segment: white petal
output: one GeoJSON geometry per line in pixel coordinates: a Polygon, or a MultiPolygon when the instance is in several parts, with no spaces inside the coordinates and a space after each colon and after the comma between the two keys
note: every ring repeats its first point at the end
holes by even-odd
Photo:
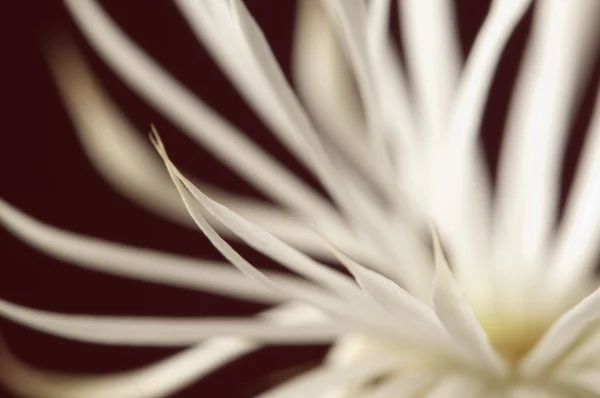
{"type": "Polygon", "coordinates": [[[462,295],[459,288],[453,278],[442,250],[437,233],[433,232],[434,250],[436,265],[436,274],[432,299],[435,312],[449,333],[453,337],[463,353],[467,354],[465,359],[473,361],[479,366],[484,367],[502,377],[507,375],[508,369],[506,364],[492,347],[486,334],[477,319],[472,309],[462,295]]]}
{"type": "Polygon", "coordinates": [[[246,319],[206,318],[188,319],[149,317],[120,317],[62,314],[31,309],[0,300],[0,314],[13,321],[41,331],[62,337],[95,343],[125,345],[170,346],[180,346],[194,344],[206,338],[224,336],[243,337],[268,343],[289,344],[310,344],[329,343],[337,336],[347,330],[334,323],[291,326],[278,326],[256,319],[246,319]]]}
{"type": "Polygon", "coordinates": [[[398,186],[403,203],[396,203],[402,207],[410,206],[405,212],[421,211],[424,192],[423,180],[425,176],[421,157],[425,155],[417,141],[418,137],[403,69],[397,51],[390,38],[389,30],[391,5],[389,0],[375,0],[369,3],[366,33],[366,52],[374,92],[376,96],[378,110],[381,118],[379,143],[386,146],[385,151],[392,153],[392,166],[397,169],[398,186]]]}
{"type": "Polygon", "coordinates": [[[382,275],[362,266],[339,250],[335,246],[331,245],[331,249],[339,260],[352,274],[362,289],[366,293],[383,308],[395,316],[399,317],[398,321],[405,327],[405,322],[417,322],[416,327],[421,326],[420,334],[433,335],[432,340],[444,341],[445,333],[434,313],[428,306],[411,295],[396,283],[382,275]]]}
{"type": "Polygon", "coordinates": [[[424,376],[417,377],[405,378],[392,381],[380,387],[375,388],[372,392],[366,394],[364,398],[413,398],[419,396],[431,381],[432,377],[424,376]]]}
{"type": "Polygon", "coordinates": [[[595,395],[600,394],[600,369],[586,369],[584,370],[578,370],[567,375],[558,374],[558,376],[560,381],[582,388],[595,395]]]}
{"type": "Polygon", "coordinates": [[[135,370],[107,376],[80,376],[51,373],[33,368],[20,361],[5,350],[1,349],[0,364],[0,381],[5,387],[21,396],[31,398],[137,398],[142,396],[146,398],[158,398],[168,396],[203,377],[223,365],[255,349],[256,345],[247,341],[231,338],[214,338],[160,362],[135,370]]]}
{"type": "Polygon", "coordinates": [[[64,0],[67,6],[82,32],[102,57],[124,81],[143,97],[161,111],[192,138],[200,143],[226,164],[277,201],[305,216],[322,219],[324,223],[339,224],[338,216],[327,202],[315,192],[248,139],[240,132],[210,109],[182,85],[170,76],[152,60],[114,24],[94,0],[64,0]]]}
{"type": "MultiPolygon", "coordinates": [[[[71,43],[61,43],[53,49],[49,49],[48,59],[68,110],[77,126],[77,132],[85,150],[95,167],[118,191],[134,201],[167,218],[188,226],[195,227],[161,163],[147,141],[142,138],[126,120],[95,80],[82,57],[71,43]]],[[[326,256],[331,254],[311,229],[296,217],[272,205],[222,192],[215,189],[203,186],[203,190],[207,191],[220,202],[242,214],[254,223],[258,224],[280,238],[303,250],[322,256],[326,256]]],[[[344,243],[349,236],[345,238],[341,229],[338,233],[342,247],[357,248],[350,242],[344,243]]],[[[228,234],[229,230],[216,221],[213,225],[222,233],[228,234]]]]}
{"type": "Polygon", "coordinates": [[[334,199],[346,212],[349,216],[361,216],[360,212],[352,212],[356,209],[352,195],[347,195],[340,180],[339,172],[333,165],[331,158],[334,154],[326,153],[317,134],[277,63],[262,32],[242,2],[238,0],[230,0],[228,4],[219,2],[200,2],[192,0],[179,0],[179,5],[200,39],[215,53],[215,57],[230,74],[234,83],[247,97],[248,102],[267,122],[271,122],[273,131],[307,167],[314,172],[334,199]]]}
{"type": "Polygon", "coordinates": [[[482,281],[482,286],[476,294],[481,297],[489,288],[489,282],[481,276],[481,264],[488,263],[487,250],[489,233],[490,191],[489,180],[477,139],[488,91],[494,76],[495,69],[503,49],[513,30],[529,6],[532,0],[495,0],[492,5],[470,53],[460,79],[450,116],[448,131],[445,137],[445,144],[437,146],[443,152],[433,155],[431,185],[432,209],[435,220],[445,238],[449,241],[452,252],[456,259],[457,276],[461,281],[476,278],[482,281]]]}
{"type": "Polygon", "coordinates": [[[392,321],[383,317],[376,311],[377,307],[372,305],[360,295],[360,291],[354,292],[344,283],[337,286],[338,293],[345,296],[343,300],[316,286],[310,285],[304,286],[280,285],[249,263],[224,241],[206,221],[203,215],[206,211],[184,185],[182,176],[176,169],[167,157],[165,150],[156,133],[153,138],[155,145],[165,160],[173,181],[180,193],[188,210],[198,226],[215,246],[229,261],[250,278],[276,293],[286,295],[290,298],[312,305],[324,311],[338,322],[352,326],[356,332],[366,332],[386,338],[395,338],[399,344],[415,344],[415,340],[410,333],[401,333],[392,321]]]}
{"type": "Polygon", "coordinates": [[[450,375],[445,377],[434,387],[428,393],[424,394],[424,398],[480,398],[484,392],[484,387],[480,380],[474,379],[470,376],[458,375],[450,375]]]}
{"type": "Polygon", "coordinates": [[[399,2],[401,33],[406,54],[408,68],[415,92],[419,129],[425,135],[425,140],[431,140],[442,133],[445,129],[460,70],[461,56],[457,33],[456,24],[451,2],[434,0],[404,0],[399,2]]]}
{"type": "Polygon", "coordinates": [[[578,373],[583,368],[600,368],[600,330],[594,330],[589,337],[583,337],[586,339],[577,343],[576,347],[568,352],[559,362],[557,368],[557,372],[564,373],[578,373]]]}
{"type": "MultiPolygon", "coordinates": [[[[224,240],[215,231],[208,223],[205,218],[206,209],[196,200],[182,182],[181,175],[167,157],[164,147],[155,131],[153,141],[157,149],[165,161],[171,177],[179,192],[190,214],[200,229],[220,252],[226,258],[243,273],[253,280],[274,292],[311,304],[332,314],[344,317],[344,321],[348,321],[361,326],[371,326],[369,320],[374,318],[366,311],[356,311],[344,301],[334,296],[330,292],[314,286],[284,286],[279,284],[249,263],[224,240]],[[366,325],[360,322],[366,320],[366,325]]],[[[363,305],[359,300],[353,300],[352,304],[359,307],[363,305]]],[[[374,317],[375,324],[381,324],[381,319],[374,317]]]]}
{"type": "Polygon", "coordinates": [[[156,147],[172,175],[179,180],[192,195],[204,208],[235,233],[250,246],[284,265],[290,269],[302,275],[347,298],[360,300],[360,290],[350,279],[337,271],[331,269],[325,265],[317,262],[288,246],[263,230],[249,223],[230,210],[211,200],[199,190],[177,170],[168,157],[161,142],[157,141],[156,147]]]}
{"type": "Polygon", "coordinates": [[[538,343],[522,361],[520,367],[524,374],[529,375],[538,375],[554,362],[560,356],[570,349],[575,342],[582,337],[588,327],[592,325],[600,319],[600,290],[598,290],[587,297],[559,318],[538,343]]]}
{"type": "MultiPolygon", "coordinates": [[[[533,386],[524,385],[518,386],[509,389],[508,393],[506,394],[506,398],[561,398],[567,396],[564,391],[558,392],[558,388],[550,389],[544,386],[533,386]]],[[[572,390],[567,393],[571,396],[572,390]]]]}
{"type": "Polygon", "coordinates": [[[332,20],[337,24],[340,34],[340,38],[343,44],[354,73],[360,93],[366,119],[368,132],[373,134],[373,124],[377,121],[376,96],[372,82],[372,77],[369,68],[366,39],[367,19],[366,20],[367,10],[364,0],[349,0],[345,1],[331,0],[324,0],[323,2],[331,16],[332,20]]]}
{"type": "Polygon", "coordinates": [[[298,157],[311,167],[314,160],[307,145],[309,142],[302,133],[312,129],[278,65],[261,31],[243,4],[235,0],[216,2],[212,1],[178,0],[177,4],[197,36],[205,45],[242,94],[246,97],[247,101],[264,120],[272,124],[272,130],[298,157]]]}
{"type": "Polygon", "coordinates": [[[556,292],[573,286],[574,283],[587,278],[595,271],[598,255],[598,244],[600,240],[600,179],[600,90],[597,97],[593,116],[578,167],[577,173],[571,189],[551,259],[549,281],[549,291],[556,292]]]}
{"type": "Polygon", "coordinates": [[[371,379],[383,374],[397,367],[402,362],[396,357],[378,357],[340,369],[331,369],[327,367],[322,367],[305,373],[289,381],[282,384],[267,392],[254,398],[305,398],[309,396],[318,396],[323,393],[336,388],[336,387],[355,383],[359,385],[371,379]]]}
{"type": "MultiPolygon", "coordinates": [[[[497,265],[503,277],[502,284],[519,291],[514,294],[527,295],[537,282],[551,244],[551,236],[556,217],[560,188],[562,157],[568,135],[573,110],[585,87],[582,83],[589,74],[598,46],[600,30],[600,3],[588,0],[569,2],[558,0],[548,0],[539,3],[535,8],[532,34],[511,105],[500,166],[496,221],[497,229],[496,243],[497,265]]],[[[573,258],[567,258],[568,265],[575,267],[572,262],[573,258]]]]}
{"type": "MultiPolygon", "coordinates": [[[[126,277],[204,291],[247,300],[272,303],[282,301],[282,296],[266,289],[252,281],[224,262],[203,260],[120,244],[68,232],[43,224],[0,200],[0,223],[18,237],[48,255],[84,268],[126,277]]],[[[295,285],[300,288],[309,286],[297,278],[279,273],[267,272],[278,285],[284,286],[295,285]]]]}
{"type": "Polygon", "coordinates": [[[298,4],[293,51],[293,71],[300,95],[305,101],[307,107],[318,123],[337,145],[359,169],[371,174],[367,170],[372,168],[374,164],[368,155],[361,112],[360,100],[353,88],[353,77],[350,73],[330,20],[325,13],[318,0],[300,0],[298,4]]]}
{"type": "Polygon", "coordinates": [[[488,91],[492,81],[497,64],[505,45],[515,27],[530,5],[531,0],[494,0],[488,15],[476,38],[461,76],[451,115],[450,140],[456,143],[459,150],[471,145],[477,136],[479,125],[483,116],[483,109],[488,91]]]}
{"type": "MultiPolygon", "coordinates": [[[[0,381],[8,388],[17,393],[29,398],[140,398],[158,398],[167,396],[200,379],[222,366],[260,347],[254,342],[235,338],[221,337],[207,340],[193,347],[159,362],[135,370],[107,376],[77,376],[53,374],[32,368],[14,358],[0,342],[0,381]]],[[[287,304],[263,312],[261,316],[270,321],[282,324],[292,324],[314,318],[306,308],[296,304],[287,304]]]]}

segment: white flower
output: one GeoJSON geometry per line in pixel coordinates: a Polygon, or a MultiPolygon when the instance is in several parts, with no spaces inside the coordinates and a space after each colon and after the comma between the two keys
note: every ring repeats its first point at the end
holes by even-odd
{"type": "MultiPolygon", "coordinates": [[[[200,290],[276,305],[254,319],[213,319],[125,318],[59,314],[30,309],[0,299],[0,315],[47,333],[89,342],[129,345],[197,345],[160,363],[122,375],[87,377],[47,374],[27,366],[3,349],[1,381],[21,395],[46,398],[163,397],[263,344],[293,344],[332,343],[333,349],[324,364],[259,396],[264,398],[295,397],[600,397],[600,293],[593,273],[600,231],[600,100],[597,104],[561,223],[554,227],[559,192],[560,160],[574,108],[599,45],[600,2],[593,0],[544,0],[535,4],[532,33],[513,97],[493,204],[489,180],[477,139],[487,93],[504,45],[532,1],[495,0],[463,67],[458,55],[455,23],[449,0],[400,0],[402,29],[411,91],[388,35],[390,0],[330,0],[301,2],[296,59],[299,87],[311,119],[281,72],[264,37],[241,0],[177,0],[183,16],[235,86],[278,138],[318,177],[335,204],[315,192],[169,76],[115,25],[94,0],[65,0],[69,10],[97,53],[124,81],[186,133],[280,205],[276,207],[236,197],[190,181],[174,167],[156,133],[151,137],[193,221],[238,271],[228,265],[124,246],[63,231],[36,221],[5,202],[0,202],[0,222],[10,231],[43,252],[79,266],[133,278],[200,290]],[[291,270],[296,276],[260,270],[245,260],[221,236],[237,238],[291,270]],[[351,273],[350,277],[313,259],[338,260],[351,273]],[[360,103],[350,88],[356,82],[360,103]]],[[[179,222],[190,223],[154,156],[106,98],[75,51],[63,46],[52,62],[57,81],[90,158],[110,182],[133,200],[179,222]]]]}

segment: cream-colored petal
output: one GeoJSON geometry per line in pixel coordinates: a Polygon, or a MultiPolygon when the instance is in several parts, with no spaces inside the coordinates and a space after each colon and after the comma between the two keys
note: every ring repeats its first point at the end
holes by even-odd
{"type": "Polygon", "coordinates": [[[334,209],[320,196],[261,149],[254,144],[239,131],[213,111],[181,84],[168,74],[123,33],[94,0],[65,0],[66,5],[83,33],[105,62],[133,89],[150,103],[162,112],[193,139],[201,144],[227,165],[278,202],[306,217],[320,219],[325,223],[332,223],[339,226],[339,218],[334,209]]]}
{"type": "MultiPolygon", "coordinates": [[[[561,180],[562,160],[573,112],[585,88],[584,82],[590,73],[600,41],[600,2],[586,0],[570,2],[558,0],[547,0],[535,6],[532,32],[514,93],[507,123],[498,176],[499,180],[495,221],[495,259],[500,281],[506,288],[505,294],[518,296],[511,300],[512,307],[520,307],[523,300],[540,280],[540,274],[545,272],[548,252],[552,247],[553,230],[557,214],[561,180]]],[[[575,267],[574,258],[562,258],[575,267]]]]}
{"type": "MultiPolygon", "coordinates": [[[[243,339],[220,337],[207,340],[159,362],[131,371],[105,376],[81,376],[57,374],[33,368],[20,361],[9,352],[3,342],[0,341],[0,382],[9,389],[27,398],[141,398],[157,398],[169,396],[188,385],[202,378],[228,363],[259,348],[259,344],[243,339]]],[[[286,304],[264,311],[260,316],[272,322],[280,324],[291,324],[319,319],[319,313],[315,314],[314,310],[297,304],[286,304]]]]}
{"type": "Polygon", "coordinates": [[[538,343],[525,357],[519,365],[520,370],[527,376],[535,376],[540,374],[553,364],[560,356],[566,353],[579,340],[584,337],[589,327],[600,320],[600,289],[594,292],[561,316],[545,334],[538,343]]]}
{"type": "Polygon", "coordinates": [[[254,318],[186,318],[134,317],[61,314],[53,312],[37,310],[17,305],[0,299],[0,314],[6,318],[34,329],[65,338],[101,344],[156,346],[182,346],[194,344],[206,338],[226,336],[246,338],[272,344],[320,344],[332,342],[338,335],[348,331],[342,326],[333,322],[288,326],[278,326],[254,318]]]}
{"type": "Polygon", "coordinates": [[[385,374],[399,365],[402,361],[396,357],[390,356],[382,356],[342,368],[333,369],[325,366],[306,372],[295,378],[282,384],[277,386],[271,390],[259,395],[254,398],[303,398],[310,396],[323,394],[341,385],[352,383],[360,384],[365,382],[380,375],[385,374]]]}
{"type": "MultiPolygon", "coordinates": [[[[255,283],[224,262],[203,260],[120,244],[69,232],[46,225],[30,217],[0,199],[0,224],[21,239],[48,255],[80,267],[126,277],[219,294],[246,300],[271,303],[276,303],[282,301],[282,295],[274,293],[255,283]]],[[[266,272],[279,286],[311,289],[311,285],[294,277],[270,271],[266,272]]]]}
{"type": "MultiPolygon", "coordinates": [[[[162,164],[148,142],[126,120],[96,81],[82,57],[72,43],[62,42],[48,50],[48,59],[67,108],[77,127],[77,132],[84,148],[94,166],[118,191],[135,202],[159,214],[186,226],[196,227],[185,209],[162,164]]],[[[327,256],[331,253],[321,242],[317,235],[299,218],[273,205],[227,193],[203,184],[202,189],[229,207],[235,210],[280,238],[309,253],[321,256],[327,256]]],[[[352,250],[356,245],[351,236],[344,237],[344,229],[339,229],[336,233],[342,246],[352,250]],[[352,240],[345,243],[346,239],[352,240]]],[[[230,232],[217,222],[213,222],[215,228],[226,235],[230,232]]]]}
{"type": "Polygon", "coordinates": [[[455,259],[456,275],[461,282],[476,278],[481,281],[481,288],[473,287],[474,299],[480,300],[490,289],[489,281],[481,271],[482,264],[489,263],[488,250],[489,245],[491,196],[489,179],[477,138],[488,93],[498,61],[512,32],[530,4],[532,0],[496,0],[492,4],[489,12],[477,36],[462,73],[450,113],[448,131],[445,135],[444,145],[439,145],[441,152],[432,157],[433,162],[430,192],[433,216],[455,259]]]}
{"type": "Polygon", "coordinates": [[[461,293],[459,287],[454,280],[441,246],[437,233],[433,230],[433,240],[436,265],[436,275],[432,299],[435,312],[438,317],[450,335],[456,342],[459,349],[456,353],[462,354],[463,358],[476,367],[481,368],[493,373],[500,378],[507,377],[509,369],[507,365],[494,349],[482,327],[469,304],[461,293]]]}
{"type": "Polygon", "coordinates": [[[600,181],[600,90],[597,95],[595,107],[583,150],[579,162],[577,172],[565,208],[564,214],[550,258],[550,274],[548,278],[548,290],[552,295],[562,292],[568,293],[571,288],[579,288],[578,284],[589,279],[595,272],[598,256],[598,246],[600,242],[600,181]]]}

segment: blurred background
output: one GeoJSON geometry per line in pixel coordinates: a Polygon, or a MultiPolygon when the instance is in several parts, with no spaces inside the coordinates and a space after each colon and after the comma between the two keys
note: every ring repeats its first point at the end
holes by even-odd
{"type": "MultiPolygon", "coordinates": [[[[113,100],[137,129],[146,134],[151,122],[156,125],[177,164],[190,174],[237,193],[264,199],[260,194],[182,134],[162,116],[130,90],[102,63],[88,46],[59,0],[42,0],[30,2],[4,2],[0,25],[2,45],[1,78],[3,144],[0,151],[0,197],[40,220],[64,229],[131,245],[219,260],[219,256],[199,232],[179,226],[154,215],[119,195],[94,169],[84,154],[68,115],[63,106],[44,57],[43,43],[60,36],[74,39],[113,100]]],[[[0,297],[31,307],[70,313],[173,316],[234,315],[253,314],[264,307],[205,294],[136,281],[84,270],[42,255],[0,228],[0,297]]],[[[268,130],[247,107],[196,40],[173,4],[167,1],[103,0],[101,4],[118,24],[166,69],[209,104],[309,182],[316,184],[308,174],[270,134],[268,130]]],[[[27,363],[53,371],[85,374],[124,371],[167,357],[178,349],[111,347],[74,342],[35,332],[6,321],[0,321],[0,327],[13,352],[27,363]]],[[[249,397],[278,381],[317,363],[327,347],[276,347],[263,350],[244,358],[179,392],[175,397],[249,397]]],[[[483,123],[484,143],[493,174],[509,97],[531,18],[530,11],[511,39],[497,73],[483,123]]],[[[246,0],[248,7],[263,29],[286,74],[290,77],[291,51],[296,1],[246,0]]],[[[456,0],[462,51],[468,53],[490,3],[480,0],[456,0]]],[[[574,161],[578,155],[598,80],[597,70],[573,127],[564,170],[565,192],[573,172],[574,161]]],[[[250,259],[266,267],[276,266],[240,245],[235,245],[250,259]]],[[[397,30],[397,17],[392,27],[397,30]]]]}

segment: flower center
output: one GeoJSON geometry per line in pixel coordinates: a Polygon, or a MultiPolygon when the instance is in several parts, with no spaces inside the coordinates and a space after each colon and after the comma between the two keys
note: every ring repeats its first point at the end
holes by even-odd
{"type": "Polygon", "coordinates": [[[479,317],[481,324],[488,336],[490,342],[498,353],[508,362],[512,364],[516,364],[536,345],[555,319],[549,316],[538,316],[529,314],[520,316],[515,316],[491,314],[486,314],[479,317]]]}

